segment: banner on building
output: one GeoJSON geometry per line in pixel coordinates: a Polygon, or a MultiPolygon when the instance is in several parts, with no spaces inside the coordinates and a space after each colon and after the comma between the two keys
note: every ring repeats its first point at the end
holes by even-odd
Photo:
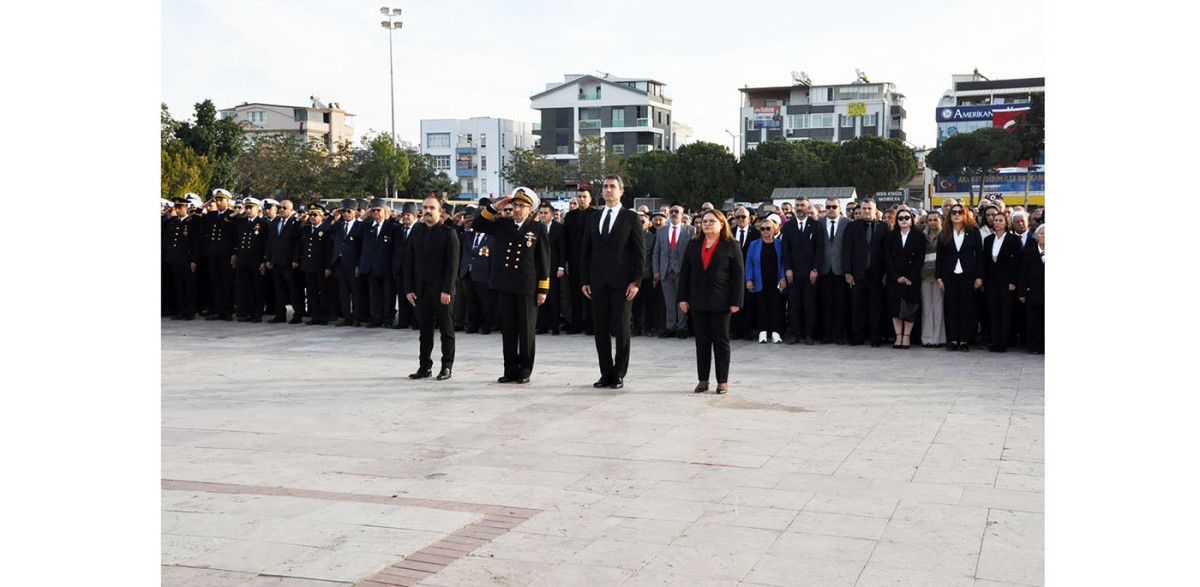
{"type": "Polygon", "coordinates": [[[782,106],[759,106],[754,108],[754,118],[752,121],[752,129],[782,129],[782,106]]]}
{"type": "Polygon", "coordinates": [[[1030,106],[1012,106],[1010,107],[996,107],[992,112],[992,126],[1007,129],[1011,134],[1015,129],[1015,125],[1019,124],[1024,121],[1024,115],[1031,110],[1030,106]]]}
{"type": "Polygon", "coordinates": [[[847,116],[866,116],[866,102],[850,102],[847,107],[848,107],[847,116]]]}

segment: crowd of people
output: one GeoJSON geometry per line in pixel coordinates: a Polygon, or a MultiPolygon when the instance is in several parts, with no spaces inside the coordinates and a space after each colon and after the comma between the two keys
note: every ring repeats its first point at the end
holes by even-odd
{"type": "Polygon", "coordinates": [[[594,206],[591,187],[581,186],[564,213],[525,187],[454,214],[452,205],[432,197],[392,210],[382,199],[344,200],[333,210],[317,205],[297,209],[291,201],[234,197],[220,188],[206,201],[191,193],[162,204],[162,314],[176,320],[217,320],[279,323],[420,330],[420,359],[414,379],[431,376],[434,330],[441,338],[441,380],[452,376],[455,332],[484,335],[500,330],[504,352],[503,383],[528,383],[533,370],[536,335],[583,334],[595,338],[601,376],[595,387],[621,388],[628,364],[631,336],[695,338],[699,392],[707,391],[714,361],[718,394],[727,391],[731,339],[781,344],[891,345],[895,350],[920,345],[964,353],[975,347],[1001,353],[1018,346],[1035,355],[1044,352],[1045,207],[1028,210],[987,199],[974,208],[952,197],[930,211],[899,204],[883,209],[872,200],[811,202],[804,197],[780,205],[738,206],[723,213],[708,203],[693,212],[676,203],[656,210],[625,208],[622,178],[609,175],[594,206]]]}

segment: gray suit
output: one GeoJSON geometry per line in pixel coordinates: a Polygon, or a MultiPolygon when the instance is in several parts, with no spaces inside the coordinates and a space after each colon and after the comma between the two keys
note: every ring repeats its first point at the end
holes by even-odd
{"type": "Polygon", "coordinates": [[[843,269],[842,248],[845,234],[851,223],[848,218],[842,216],[837,219],[832,242],[829,237],[830,227],[829,217],[823,217],[817,225],[824,246],[823,255],[814,261],[819,274],[817,283],[818,305],[823,315],[823,341],[841,343],[845,341],[848,316],[849,289],[846,283],[843,269]]]}
{"type": "Polygon", "coordinates": [[[680,331],[686,328],[686,316],[677,305],[680,272],[688,243],[695,235],[695,226],[680,223],[678,227],[675,248],[671,247],[672,224],[666,224],[655,232],[656,240],[653,256],[653,272],[659,275],[665,304],[665,326],[668,331],[680,331]]]}
{"type": "Polygon", "coordinates": [[[842,216],[837,219],[837,223],[832,243],[829,238],[829,224],[830,220],[827,216],[820,219],[818,226],[824,246],[824,254],[822,258],[817,260],[818,273],[823,275],[831,271],[838,276],[843,276],[842,251],[845,231],[850,223],[848,218],[842,216]]]}

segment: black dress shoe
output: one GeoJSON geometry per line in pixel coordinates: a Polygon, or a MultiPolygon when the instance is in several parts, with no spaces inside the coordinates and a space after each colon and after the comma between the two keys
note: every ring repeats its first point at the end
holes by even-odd
{"type": "Polygon", "coordinates": [[[665,330],[657,336],[661,339],[672,338],[676,336],[676,332],[669,330],[665,330]]]}
{"type": "Polygon", "coordinates": [[[359,320],[354,320],[353,323],[353,327],[360,327],[364,324],[359,320]]]}
{"type": "Polygon", "coordinates": [[[969,344],[964,343],[960,343],[958,350],[961,352],[969,352],[970,348],[969,344]]]}
{"type": "Polygon", "coordinates": [[[693,393],[702,393],[708,391],[708,382],[698,383],[694,389],[693,388],[693,393]]]}
{"type": "Polygon", "coordinates": [[[436,376],[436,380],[441,381],[447,380],[447,379],[451,378],[451,369],[447,367],[443,367],[440,371],[438,375],[436,376]]]}
{"type": "Polygon", "coordinates": [[[554,336],[559,336],[560,334],[560,330],[556,330],[558,329],[554,330],[550,333],[554,336]]]}
{"type": "Polygon", "coordinates": [[[479,330],[479,334],[484,335],[488,335],[491,333],[491,329],[485,328],[479,330]]]}
{"type": "Polygon", "coordinates": [[[298,316],[295,317],[288,321],[288,324],[300,324],[302,323],[302,319],[298,316]]]}
{"type": "Polygon", "coordinates": [[[282,323],[287,322],[286,318],[281,316],[277,316],[268,321],[268,323],[282,323]]]}
{"type": "Polygon", "coordinates": [[[419,369],[417,372],[413,373],[408,376],[411,379],[416,379],[427,378],[432,375],[431,370],[419,369]]]}
{"type": "Polygon", "coordinates": [[[685,330],[680,330],[676,335],[678,339],[687,339],[688,337],[688,332],[685,330]]]}
{"type": "Polygon", "coordinates": [[[618,377],[611,380],[610,386],[609,387],[613,389],[623,389],[623,378],[618,377]]]}
{"type": "Polygon", "coordinates": [[[715,390],[716,395],[717,394],[725,394],[728,390],[727,386],[723,387],[721,386],[725,384],[718,384],[718,386],[715,390]]]}
{"type": "Polygon", "coordinates": [[[529,376],[522,376],[515,380],[516,385],[517,384],[526,384],[530,383],[530,379],[529,376]]]}
{"type": "Polygon", "coordinates": [[[497,379],[497,382],[503,384],[511,383],[518,380],[516,378],[505,375],[497,379]]]}
{"type": "Polygon", "coordinates": [[[606,388],[610,386],[609,381],[606,377],[602,377],[594,383],[593,386],[595,388],[606,388]]]}
{"type": "Polygon", "coordinates": [[[815,345],[815,342],[812,337],[806,336],[804,340],[805,345],[811,346],[815,345]]]}
{"type": "Polygon", "coordinates": [[[236,319],[237,322],[248,322],[252,319],[248,316],[241,316],[236,319]]]}
{"type": "Polygon", "coordinates": [[[877,340],[873,340],[869,343],[871,347],[876,348],[881,346],[881,343],[877,340]]]}
{"type": "Polygon", "coordinates": [[[344,319],[340,319],[333,325],[336,327],[351,326],[352,322],[344,319]]]}
{"type": "Polygon", "coordinates": [[[380,323],[372,322],[367,322],[369,323],[365,324],[365,328],[378,328],[382,327],[380,323]]]}
{"type": "Polygon", "coordinates": [[[259,323],[263,322],[263,320],[261,316],[256,316],[258,317],[252,317],[249,322],[255,323],[259,323]]]}

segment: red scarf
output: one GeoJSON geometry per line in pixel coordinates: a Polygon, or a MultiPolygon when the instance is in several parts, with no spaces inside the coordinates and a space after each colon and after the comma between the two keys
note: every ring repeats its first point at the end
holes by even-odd
{"type": "Polygon", "coordinates": [[[707,241],[705,238],[702,242],[702,260],[703,268],[707,270],[715,248],[719,240],[714,242],[712,247],[707,247],[707,241]]]}

